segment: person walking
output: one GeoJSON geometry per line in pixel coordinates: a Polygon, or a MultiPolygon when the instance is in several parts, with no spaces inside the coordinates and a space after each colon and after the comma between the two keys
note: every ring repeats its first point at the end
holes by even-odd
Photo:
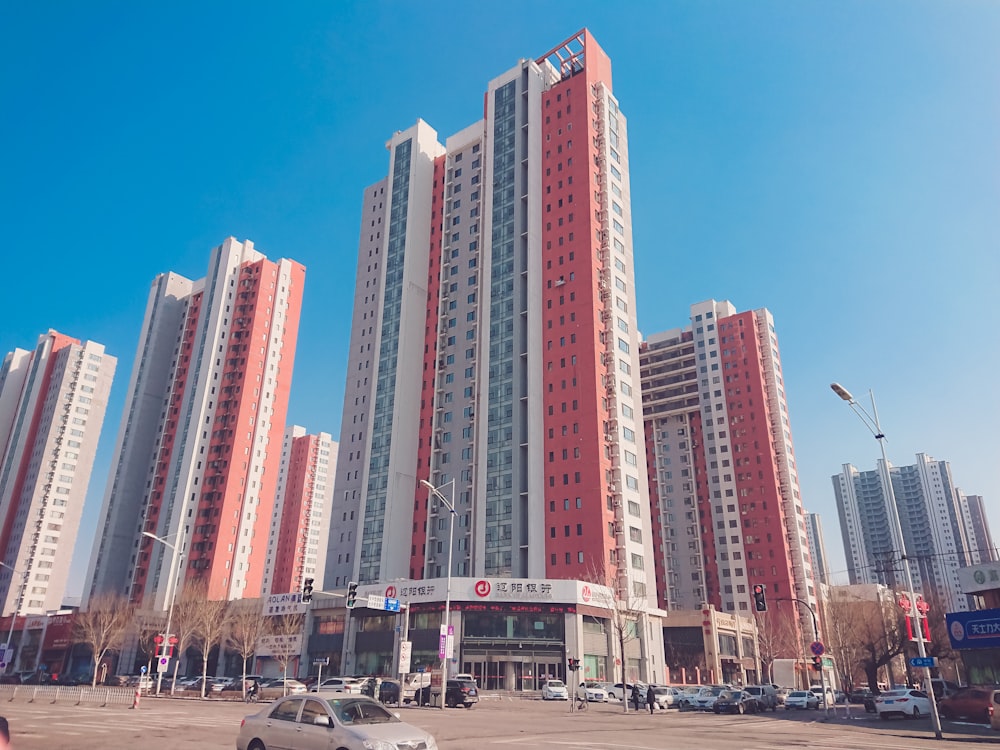
{"type": "Polygon", "coordinates": [[[640,690],[638,684],[633,684],[631,696],[635,711],[638,711],[640,706],[641,696],[640,690]]]}
{"type": "Polygon", "coordinates": [[[656,702],[655,693],[651,684],[647,688],[646,700],[650,713],[653,714],[656,706],[656,702]]]}

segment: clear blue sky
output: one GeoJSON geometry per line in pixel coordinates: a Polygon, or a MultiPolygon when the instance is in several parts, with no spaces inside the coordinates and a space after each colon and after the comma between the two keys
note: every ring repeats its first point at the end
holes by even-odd
{"type": "Polygon", "coordinates": [[[834,571],[845,567],[830,479],[844,461],[873,468],[878,445],[827,385],[837,379],[857,394],[875,389],[894,463],[910,463],[918,450],[949,461],[962,489],[986,496],[995,530],[1000,535],[997,423],[1000,404],[993,378],[1000,368],[995,312],[1000,275],[997,247],[1000,199],[1000,4],[993,2],[722,2],[576,3],[380,2],[237,3],[21,2],[0,9],[0,218],[6,286],[0,301],[0,353],[29,346],[48,328],[102,343],[121,360],[79,542],[71,594],[81,587],[150,282],[158,271],[203,277],[210,249],[229,235],[251,240],[270,257],[294,257],[309,269],[289,419],[339,436],[362,189],[387,172],[385,140],[422,117],[445,137],[480,117],[485,83],[524,57],[537,57],[586,25],[613,59],[616,94],[629,121],[640,327],[648,334],[685,324],[692,301],[729,298],[741,309],[768,306],[776,318],[803,494],[807,508],[822,513],[834,571]]]}

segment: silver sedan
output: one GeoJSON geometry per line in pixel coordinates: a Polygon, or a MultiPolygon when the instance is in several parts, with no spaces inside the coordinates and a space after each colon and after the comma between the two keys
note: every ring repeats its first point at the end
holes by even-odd
{"type": "Polygon", "coordinates": [[[376,701],[363,696],[310,694],[285,697],[267,706],[257,713],[244,718],[236,742],[237,750],[328,750],[333,747],[348,750],[438,750],[434,738],[425,731],[401,721],[376,701]]]}

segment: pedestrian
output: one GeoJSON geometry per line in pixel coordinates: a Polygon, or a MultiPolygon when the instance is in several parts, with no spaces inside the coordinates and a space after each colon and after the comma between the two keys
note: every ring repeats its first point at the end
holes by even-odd
{"type": "Polygon", "coordinates": [[[638,711],[640,706],[641,696],[640,690],[638,684],[633,684],[631,696],[635,711],[638,711]]]}
{"type": "Polygon", "coordinates": [[[652,685],[647,687],[647,691],[646,700],[650,713],[653,714],[656,706],[656,702],[655,695],[652,685]]]}
{"type": "Polygon", "coordinates": [[[0,715],[0,750],[10,750],[10,736],[8,720],[4,717],[0,715]]]}

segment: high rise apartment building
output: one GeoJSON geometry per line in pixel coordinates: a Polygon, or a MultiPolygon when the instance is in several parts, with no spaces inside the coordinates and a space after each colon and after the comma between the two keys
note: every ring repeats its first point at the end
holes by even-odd
{"type": "Polygon", "coordinates": [[[263,593],[268,594],[301,591],[305,578],[312,578],[315,590],[322,589],[331,520],[330,514],[338,446],[327,433],[309,434],[301,426],[289,426],[285,432],[265,565],[263,593]]]}
{"type": "Polygon", "coordinates": [[[806,525],[810,556],[816,582],[826,585],[832,585],[831,577],[829,569],[829,559],[826,553],[821,516],[817,513],[806,513],[806,525]]]}
{"type": "Polygon", "coordinates": [[[654,605],[652,542],[641,415],[626,122],[612,91],[610,60],[586,30],[541,57],[522,61],[487,84],[483,119],[442,141],[423,121],[389,139],[389,176],[365,190],[351,344],[326,585],[446,576],[450,515],[444,504],[430,500],[420,481],[429,481],[456,505],[452,574],[528,578],[598,578],[654,605]]]}
{"type": "Polygon", "coordinates": [[[3,614],[40,614],[61,608],[72,556],[117,360],[106,353],[102,344],[82,342],[51,330],[40,337],[34,351],[16,349],[5,357],[0,368],[0,559],[0,600],[3,614]]]}
{"type": "Polygon", "coordinates": [[[901,569],[901,550],[905,550],[915,590],[950,611],[963,611],[969,608],[968,598],[962,592],[958,577],[958,569],[971,564],[970,545],[966,533],[966,523],[948,462],[936,460],[925,454],[917,454],[915,464],[906,466],[888,466],[880,459],[876,470],[863,472],[848,464],[843,465],[841,473],[832,477],[851,583],[878,583],[899,589],[904,585],[901,569]],[[891,479],[902,537],[901,541],[885,488],[887,472],[891,479]]]}
{"type": "Polygon", "coordinates": [[[959,504],[963,519],[971,564],[976,564],[1000,561],[1000,556],[994,544],[989,526],[983,497],[979,495],[967,495],[960,489],[956,488],[959,504]]]}
{"type": "Polygon", "coordinates": [[[205,583],[212,599],[251,597],[261,594],[295,350],[305,271],[299,263],[284,259],[271,262],[248,242],[230,238],[212,251],[206,277],[195,282],[171,273],[161,274],[152,284],[109,476],[84,599],[97,592],[117,591],[148,608],[165,609],[174,555],[171,548],[142,534],[149,531],[178,548],[178,587],[195,580],[205,583]]]}
{"type": "MultiPolygon", "coordinates": [[[[772,316],[766,309],[740,312],[730,303],[711,300],[691,306],[691,325],[648,337],[641,352],[642,392],[651,497],[655,521],[655,562],[660,606],[666,609],[696,609],[706,602],[723,611],[746,613],[752,610],[751,586],[764,583],[769,602],[797,597],[815,607],[817,594],[809,551],[808,530],[799,488],[778,345],[772,316]]],[[[811,634],[810,613],[789,603],[779,607],[772,603],[768,616],[786,620],[793,637],[785,640],[793,647],[802,642],[801,633],[811,634]]]]}

